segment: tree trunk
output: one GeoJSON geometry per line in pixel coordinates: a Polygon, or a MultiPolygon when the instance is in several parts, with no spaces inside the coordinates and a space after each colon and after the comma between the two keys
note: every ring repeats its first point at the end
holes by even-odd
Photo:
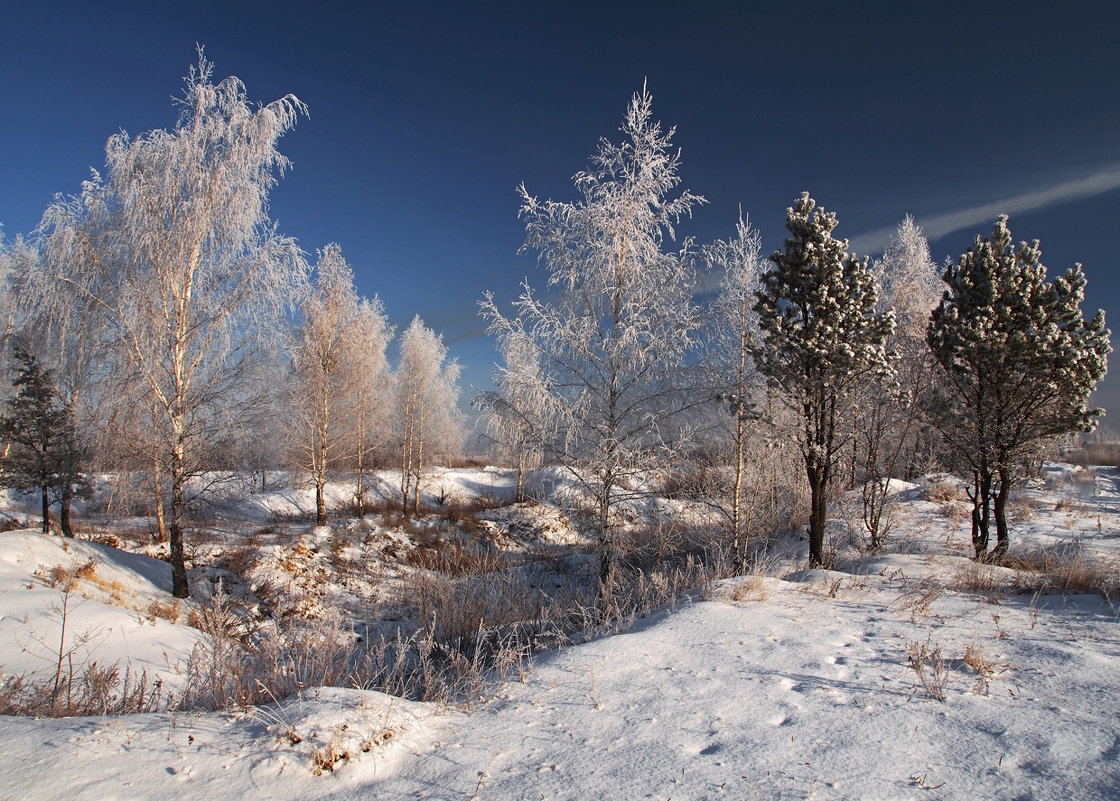
{"type": "Polygon", "coordinates": [[[324,492],[326,477],[326,465],[328,454],[328,438],[330,429],[329,404],[329,398],[327,391],[328,379],[320,389],[321,393],[317,412],[316,429],[313,434],[313,446],[314,450],[312,456],[315,476],[316,492],[316,526],[322,527],[327,525],[327,519],[324,492]]]}
{"type": "Polygon", "coordinates": [[[60,500],[60,526],[63,536],[72,539],[74,535],[71,523],[70,510],[72,493],[68,487],[64,487],[60,500]]]}
{"type": "Polygon", "coordinates": [[[827,501],[826,497],[827,483],[827,477],[822,469],[810,466],[807,470],[811,493],[811,504],[809,534],[809,568],[822,567],[824,564],[824,557],[823,548],[825,523],[827,515],[827,501]]]}
{"type": "Polygon", "coordinates": [[[743,405],[741,400],[737,412],[737,425],[736,434],[737,456],[734,490],[732,502],[732,530],[733,570],[736,575],[742,574],[744,565],[743,554],[743,544],[741,540],[741,504],[742,480],[744,469],[744,454],[745,436],[743,416],[743,405]]]}
{"type": "MultiPolygon", "coordinates": [[[[404,391],[404,399],[402,415],[401,470],[402,513],[406,516],[408,515],[408,504],[411,487],[411,476],[413,456],[412,452],[413,442],[413,420],[411,388],[407,385],[404,391]]],[[[406,374],[405,381],[410,380],[406,374]]]]}
{"type": "Polygon", "coordinates": [[[153,490],[157,524],[156,542],[160,543],[168,541],[169,537],[166,520],[163,500],[162,485],[162,473],[161,464],[157,456],[153,461],[154,473],[153,490]]]}
{"type": "Polygon", "coordinates": [[[49,524],[49,486],[40,486],[41,494],[42,535],[47,535],[50,533],[49,524]]]}
{"type": "Polygon", "coordinates": [[[521,446],[518,452],[518,462],[515,501],[517,503],[522,503],[524,499],[523,481],[525,460],[524,446],[521,446]]]}
{"type": "Polygon", "coordinates": [[[1006,508],[1010,493],[1011,483],[1009,472],[1004,468],[1000,468],[999,473],[1000,486],[994,501],[994,508],[997,536],[997,543],[991,556],[998,558],[1006,555],[1009,545],[1009,530],[1006,515],[1006,508]]]}
{"type": "Polygon", "coordinates": [[[419,488],[423,468],[424,448],[424,412],[423,399],[417,401],[416,416],[416,429],[415,472],[413,488],[413,509],[415,514],[419,515],[419,488]]]}
{"type": "Polygon", "coordinates": [[[992,477],[989,471],[974,471],[974,478],[972,524],[972,535],[975,557],[979,562],[988,559],[988,549],[990,526],[990,509],[992,477]]]}
{"type": "Polygon", "coordinates": [[[171,463],[171,520],[169,529],[170,561],[172,570],[173,596],[177,598],[186,598],[190,596],[189,585],[185,567],[183,531],[182,525],[184,516],[185,498],[184,487],[186,479],[185,471],[185,446],[181,420],[172,420],[175,437],[171,463]]]}
{"type": "MultiPolygon", "coordinates": [[[[356,450],[357,469],[355,499],[355,508],[358,519],[364,518],[364,471],[365,431],[365,419],[364,414],[359,414],[356,450]]],[[[362,400],[359,396],[359,405],[362,400]]]]}
{"type": "Polygon", "coordinates": [[[599,578],[601,603],[600,612],[601,620],[607,611],[605,602],[610,588],[613,571],[613,539],[609,521],[611,483],[604,482],[600,491],[599,504],[599,519],[598,523],[600,538],[599,547],[600,565],[599,578]]]}
{"type": "Polygon", "coordinates": [[[315,497],[316,507],[316,526],[326,526],[327,521],[324,492],[324,479],[320,476],[316,476],[316,493],[315,497]]]}

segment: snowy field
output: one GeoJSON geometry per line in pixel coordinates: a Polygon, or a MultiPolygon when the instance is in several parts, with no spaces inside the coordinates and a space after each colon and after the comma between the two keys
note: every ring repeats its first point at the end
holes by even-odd
{"type": "MultiPolygon", "coordinates": [[[[803,571],[804,545],[794,536],[771,542],[767,571],[702,587],[685,604],[657,611],[621,634],[545,652],[468,707],[407,701],[371,691],[317,688],[239,713],[184,712],[54,719],[0,717],[0,799],[415,799],[1113,799],[1120,798],[1120,642],[1116,591],[1120,538],[1120,475],[1049,465],[1015,500],[1011,551],[1024,559],[1013,568],[977,565],[969,560],[968,508],[947,478],[898,485],[888,547],[879,555],[863,554],[842,514],[829,524],[836,570],[803,571]],[[1108,595],[1062,590],[1087,573],[1108,595]]],[[[188,625],[188,606],[171,623],[170,568],[158,560],[100,545],[18,530],[0,534],[0,664],[5,675],[53,676],[61,653],[146,673],[174,693],[201,632],[188,625]],[[67,570],[75,577],[70,594],[63,593],[67,570]],[[65,601],[67,633],[59,631],[65,601]]],[[[256,546],[277,566],[305,559],[307,570],[273,576],[318,575],[307,615],[377,597],[409,570],[399,558],[410,536],[370,518],[347,523],[350,540],[299,522],[272,526],[256,546]],[[354,575],[358,555],[366,576],[354,575]]],[[[576,549],[587,542],[561,511],[544,504],[503,507],[484,514],[488,535],[512,549],[529,541],[576,549]]],[[[209,553],[222,550],[244,525],[308,511],[314,504],[307,491],[281,489],[228,498],[212,512],[209,553]]],[[[511,474],[489,469],[440,472],[427,488],[431,499],[509,498],[511,474]]],[[[541,473],[536,490],[562,494],[557,477],[541,473]]]]}

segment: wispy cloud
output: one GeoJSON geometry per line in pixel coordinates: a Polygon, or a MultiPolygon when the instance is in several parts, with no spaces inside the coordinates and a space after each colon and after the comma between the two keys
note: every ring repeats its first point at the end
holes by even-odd
{"type": "MultiPolygon", "coordinates": [[[[1120,165],[1114,165],[1086,177],[1062,182],[1045,188],[972,207],[916,220],[929,240],[935,240],[950,233],[991,221],[1000,214],[1013,214],[1031,211],[1120,189],[1120,165]]],[[[885,249],[890,237],[896,231],[896,225],[863,234],[851,239],[850,246],[852,251],[859,254],[878,253],[885,249]]]]}

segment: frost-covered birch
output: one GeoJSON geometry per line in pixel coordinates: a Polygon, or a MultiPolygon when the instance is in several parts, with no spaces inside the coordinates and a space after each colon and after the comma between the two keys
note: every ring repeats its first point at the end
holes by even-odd
{"type": "Polygon", "coordinates": [[[170,549],[175,597],[189,596],[183,553],[186,478],[199,467],[193,445],[198,426],[206,424],[205,408],[215,408],[230,391],[261,335],[274,336],[280,310],[292,302],[305,279],[306,265],[294,240],[280,235],[268,217],[268,193],[290,162],[275,148],[280,138],[307,109],[292,94],[258,108],[248,101],[243,83],[233,76],[212,84],[212,66],[199,51],[199,61],[185,79],[185,91],[177,103],[180,117],[172,130],[154,130],[132,139],[123,132],[108,139],[104,175],[94,172],[77,197],[58,197],[46,212],[39,227],[44,265],[33,290],[57,318],[66,316],[66,296],[81,295],[99,309],[103,331],[136,370],[158,413],[161,439],[170,464],[170,549]]]}
{"type": "Polygon", "coordinates": [[[413,512],[419,512],[419,494],[425,465],[430,463],[433,452],[449,453],[458,447],[462,439],[460,416],[457,407],[460,366],[456,360],[447,361],[447,351],[440,336],[424,325],[420,317],[416,316],[400,336],[396,386],[396,408],[400,447],[402,508],[407,512],[410,494],[413,512]]]}
{"type": "Polygon", "coordinates": [[[927,241],[912,217],[907,215],[892,236],[882,257],[871,262],[870,269],[880,288],[878,307],[881,312],[894,310],[896,326],[887,344],[894,360],[895,382],[868,382],[860,393],[854,455],[860,474],[863,519],[873,551],[881,546],[890,529],[888,510],[889,481],[893,477],[908,478],[915,472],[929,469],[935,432],[922,420],[935,380],[933,359],[924,338],[930,315],[940,300],[940,270],[931,257],[927,241]]]}
{"type": "Polygon", "coordinates": [[[679,447],[681,412],[693,399],[682,392],[688,359],[696,345],[700,317],[692,296],[698,280],[690,255],[692,240],[685,240],[678,252],[666,252],[665,244],[675,236],[674,225],[704,199],[686,191],[678,191],[680,154],[671,148],[672,128],[666,133],[652,117],[651,96],[645,90],[633,96],[621,126],[622,142],[601,141],[588,169],[573,176],[580,199],[574,202],[542,201],[519,186],[526,229],[523,251],[535,251],[547,271],[546,294],[538,294],[526,281],[510,315],[499,309],[490,293],[481,303],[481,313],[498,339],[517,336],[531,343],[539,355],[540,372],[529,387],[545,422],[541,434],[545,460],[559,460],[596,500],[600,543],[600,577],[603,588],[609,585],[612,562],[612,511],[619,500],[636,487],[629,480],[637,474],[668,462],[679,447]]]}
{"type": "Polygon", "coordinates": [[[326,507],[324,493],[328,468],[342,456],[348,445],[344,423],[344,411],[338,407],[350,398],[344,397],[348,382],[344,351],[347,334],[357,315],[359,303],[353,280],[353,272],[343,257],[339,245],[332,243],[323,248],[316,263],[314,282],[299,305],[302,320],[292,358],[292,384],[297,425],[294,440],[297,445],[300,466],[310,473],[315,485],[316,526],[326,526],[326,507]]]}
{"type": "Polygon", "coordinates": [[[513,333],[500,339],[499,347],[502,363],[494,377],[495,391],[482,393],[475,402],[483,411],[488,434],[494,444],[494,449],[502,460],[516,465],[517,472],[515,500],[519,503],[525,500],[524,485],[525,470],[539,465],[545,428],[544,410],[538,407],[539,393],[533,391],[540,379],[540,356],[533,343],[521,334],[513,333]]]}
{"type": "Polygon", "coordinates": [[[364,514],[366,479],[371,456],[388,440],[390,428],[387,422],[391,416],[391,383],[386,356],[386,351],[393,334],[380,299],[376,296],[371,299],[360,299],[356,315],[345,336],[343,356],[346,370],[349,376],[348,397],[353,460],[356,471],[355,500],[358,517],[364,514]]]}
{"type": "MultiPolygon", "coordinates": [[[[747,441],[760,417],[755,399],[761,388],[750,354],[750,346],[757,329],[757,317],[754,308],[760,276],[765,268],[761,253],[761,241],[758,233],[751,228],[748,219],[740,213],[734,238],[717,241],[705,248],[705,259],[720,276],[719,293],[711,309],[712,339],[708,348],[714,352],[713,368],[717,371],[716,381],[721,388],[721,400],[727,402],[734,425],[731,434],[735,457],[735,471],[731,498],[730,521],[734,570],[739,573],[743,567],[744,535],[749,536],[750,514],[744,522],[743,507],[747,441]]],[[[757,482],[751,494],[750,512],[758,492],[757,482]]]]}
{"type": "Polygon", "coordinates": [[[11,336],[17,327],[20,290],[28,275],[34,271],[38,255],[33,247],[20,234],[10,241],[6,241],[2,226],[0,226],[0,352],[5,349],[11,336]]]}

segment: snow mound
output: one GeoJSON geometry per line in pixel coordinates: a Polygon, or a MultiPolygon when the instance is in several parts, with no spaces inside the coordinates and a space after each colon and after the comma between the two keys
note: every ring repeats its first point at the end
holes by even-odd
{"type": "Polygon", "coordinates": [[[88,663],[118,664],[122,672],[127,668],[135,675],[146,671],[151,680],[160,679],[168,690],[182,686],[184,664],[203,634],[190,627],[172,622],[187,610],[170,596],[171,580],[169,565],[158,560],[83,541],[65,539],[25,530],[0,533],[0,650],[3,675],[23,675],[32,679],[50,677],[56,670],[60,652],[71,655],[75,672],[88,663]]]}

